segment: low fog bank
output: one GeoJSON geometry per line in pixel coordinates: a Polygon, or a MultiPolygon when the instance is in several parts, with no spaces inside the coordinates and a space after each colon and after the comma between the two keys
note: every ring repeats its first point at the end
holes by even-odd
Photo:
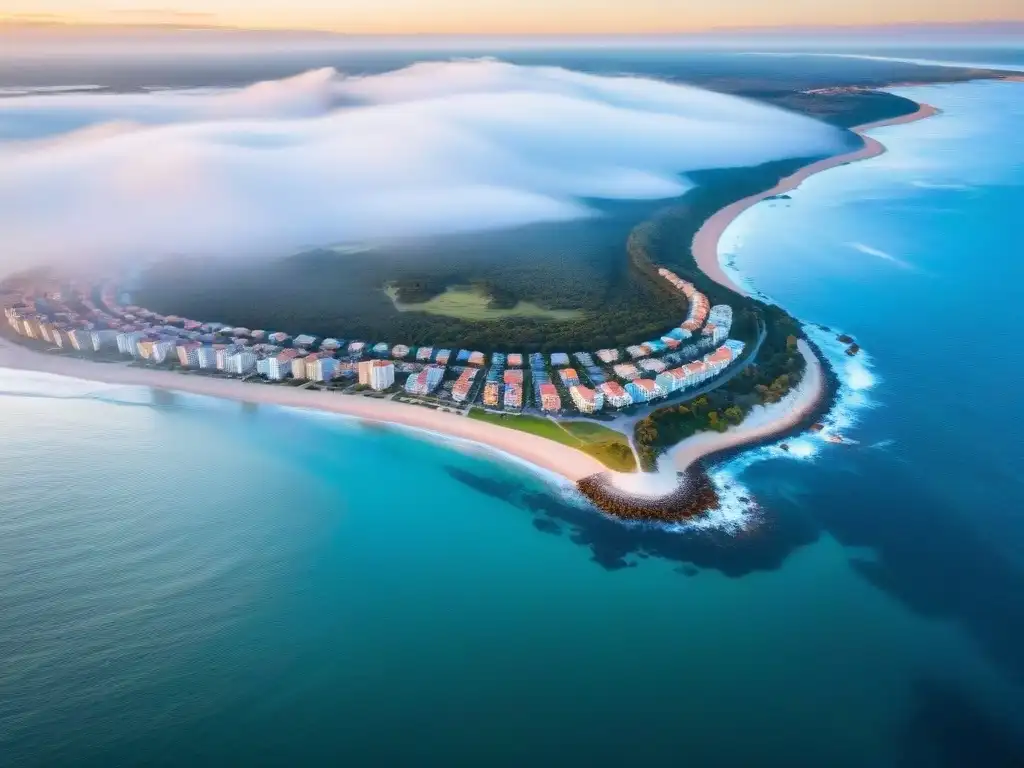
{"type": "Polygon", "coordinates": [[[766,105],[690,87],[631,77],[599,77],[551,67],[524,67],[487,60],[421,64],[379,75],[349,78],[329,68],[235,90],[209,89],[126,94],[65,92],[0,99],[0,220],[5,246],[0,266],[6,271],[36,264],[171,254],[277,255],[308,245],[491,229],[590,216],[585,199],[661,199],[681,195],[689,186],[684,174],[699,169],[746,166],[784,158],[832,154],[843,150],[849,136],[825,124],[766,105]]]}

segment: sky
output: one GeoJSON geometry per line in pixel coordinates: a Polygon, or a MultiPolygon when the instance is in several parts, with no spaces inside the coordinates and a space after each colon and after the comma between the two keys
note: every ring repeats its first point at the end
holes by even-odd
{"type": "Polygon", "coordinates": [[[924,0],[868,0],[841,3],[821,0],[0,0],[0,18],[6,21],[83,24],[160,24],[281,29],[312,29],[359,34],[507,34],[692,32],[719,28],[824,25],[878,25],[904,23],[956,23],[999,20],[1024,20],[1024,3],[1019,0],[974,0],[967,2],[924,0]]]}

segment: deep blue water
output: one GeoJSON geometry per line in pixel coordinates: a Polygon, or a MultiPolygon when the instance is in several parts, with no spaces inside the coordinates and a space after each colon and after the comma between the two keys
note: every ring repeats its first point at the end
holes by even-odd
{"type": "Polygon", "coordinates": [[[868,355],[840,372],[845,388],[840,420],[857,447],[824,447],[804,440],[813,461],[782,460],[769,448],[724,467],[756,495],[764,516],[742,534],[625,528],[595,515],[520,466],[332,418],[0,371],[0,763],[18,765],[221,764],[690,765],[899,766],[1021,765],[1024,724],[1024,487],[1021,480],[1024,410],[1018,390],[1024,358],[1016,342],[1023,245],[1018,219],[1024,204],[1021,85],[982,83],[907,91],[945,110],[935,120],[877,131],[889,155],[822,174],[785,201],[759,205],[730,232],[734,262],[756,286],[803,318],[854,334],[868,355]]]}

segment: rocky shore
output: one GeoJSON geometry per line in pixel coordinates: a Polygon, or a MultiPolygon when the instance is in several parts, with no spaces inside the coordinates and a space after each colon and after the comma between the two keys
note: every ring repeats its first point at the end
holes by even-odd
{"type": "Polygon", "coordinates": [[[644,496],[625,491],[615,483],[610,473],[600,473],[584,478],[577,482],[577,489],[595,506],[608,515],[628,521],[673,523],[686,521],[716,507],[720,501],[708,474],[700,467],[694,467],[684,473],[679,473],[679,482],[671,492],[660,496],[644,496]]]}

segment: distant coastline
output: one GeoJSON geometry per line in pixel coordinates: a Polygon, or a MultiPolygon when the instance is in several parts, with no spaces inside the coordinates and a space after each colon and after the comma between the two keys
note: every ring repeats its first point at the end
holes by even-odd
{"type": "Polygon", "coordinates": [[[728,226],[744,212],[766,199],[787,194],[797,188],[809,177],[839,166],[880,156],[887,151],[882,143],[867,135],[869,131],[884,127],[906,124],[929,118],[937,114],[938,110],[928,104],[920,104],[915,112],[901,116],[860,125],[851,130],[862,138],[864,144],[856,150],[820,160],[804,167],[783,179],[775,186],[767,191],[746,197],[721,209],[707,220],[694,237],[692,252],[699,268],[711,279],[720,285],[744,296],[748,295],[744,288],[736,284],[724,270],[719,254],[719,243],[728,226]]]}

